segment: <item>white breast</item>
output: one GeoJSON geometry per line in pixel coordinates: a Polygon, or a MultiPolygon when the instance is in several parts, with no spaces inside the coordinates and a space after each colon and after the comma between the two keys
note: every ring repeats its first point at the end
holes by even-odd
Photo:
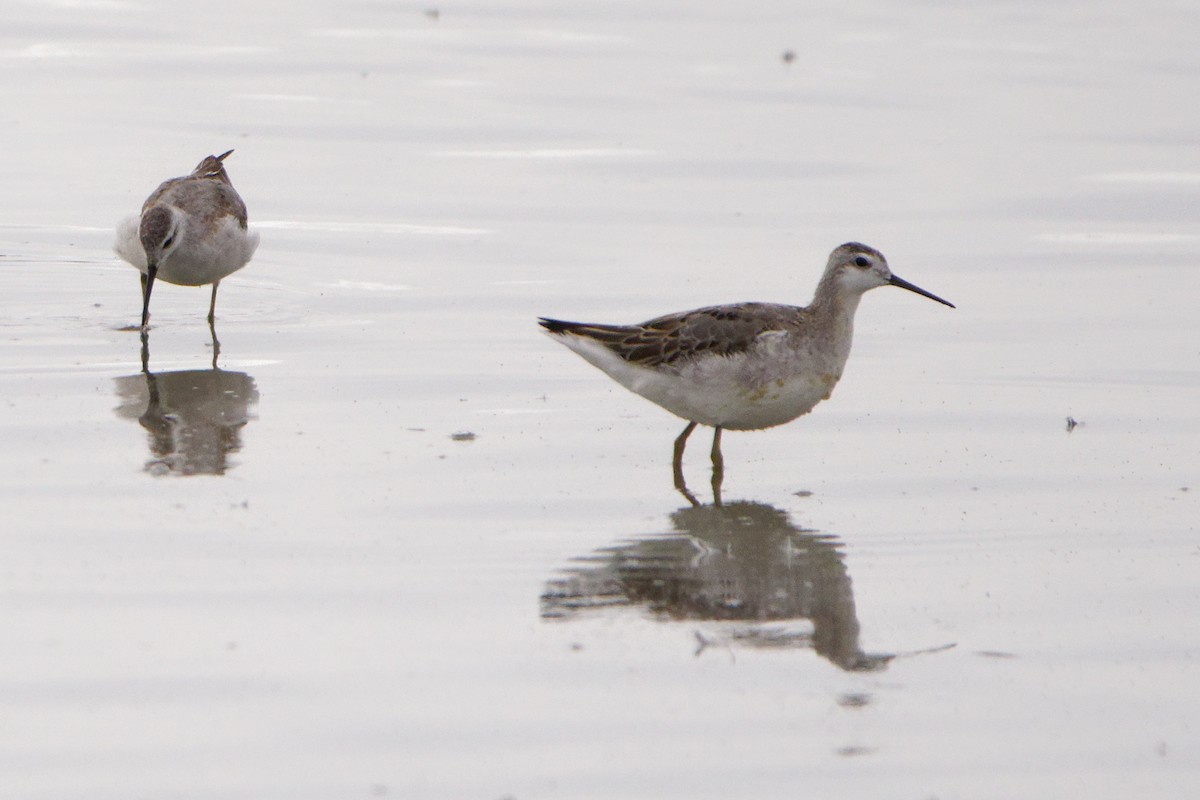
{"type": "Polygon", "coordinates": [[[763,335],[755,348],[733,356],[706,356],[679,367],[663,366],[650,368],[626,362],[602,345],[584,337],[573,336],[557,337],[566,345],[625,387],[686,420],[733,430],[761,429],[786,423],[809,411],[822,400],[828,398],[841,375],[845,360],[796,349],[784,332],[763,335]]]}
{"type": "Polygon", "coordinates": [[[158,277],[171,283],[183,285],[206,285],[222,279],[245,266],[253,255],[259,243],[259,234],[255,231],[242,229],[232,217],[225,217],[218,224],[216,229],[203,236],[196,236],[194,231],[188,230],[182,243],[159,264],[158,277]]]}
{"type": "Polygon", "coordinates": [[[140,217],[131,216],[121,220],[117,227],[117,236],[113,246],[114,252],[121,258],[144,273],[147,269],[146,255],[139,238],[140,217]]]}

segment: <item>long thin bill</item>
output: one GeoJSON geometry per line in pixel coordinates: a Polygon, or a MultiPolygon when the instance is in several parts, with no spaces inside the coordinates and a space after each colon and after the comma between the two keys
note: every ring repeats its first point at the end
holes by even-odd
{"type": "Polygon", "coordinates": [[[157,265],[149,265],[143,286],[143,298],[142,331],[148,330],[149,310],[149,305],[152,288],[154,283],[157,271],[157,265]]]}
{"type": "Polygon", "coordinates": [[[896,286],[911,291],[948,306],[952,308],[957,308],[953,304],[909,282],[902,279],[894,275],[889,280],[890,285],[896,286]]]}

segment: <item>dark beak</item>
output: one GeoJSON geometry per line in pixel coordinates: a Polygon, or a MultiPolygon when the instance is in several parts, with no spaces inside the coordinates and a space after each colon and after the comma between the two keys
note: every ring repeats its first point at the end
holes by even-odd
{"type": "Polygon", "coordinates": [[[157,263],[148,265],[147,273],[143,278],[143,302],[142,331],[148,330],[149,309],[149,305],[152,288],[157,271],[157,263]]]}
{"type": "Polygon", "coordinates": [[[894,275],[889,280],[890,285],[895,286],[911,291],[948,306],[952,308],[957,308],[953,304],[921,288],[894,275]]]}

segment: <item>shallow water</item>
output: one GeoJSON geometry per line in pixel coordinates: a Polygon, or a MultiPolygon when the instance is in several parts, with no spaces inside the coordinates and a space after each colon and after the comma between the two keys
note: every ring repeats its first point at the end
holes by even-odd
{"type": "MultiPolygon", "coordinates": [[[[1119,9],[1014,2],[963,10],[936,4],[477,3],[453,6],[300,3],[278,8],[47,2],[12,5],[0,42],[5,152],[0,255],[3,276],[0,627],[8,652],[0,671],[0,775],[8,797],[516,797],[1190,797],[1200,777],[1195,673],[1200,605],[1200,328],[1195,154],[1198,11],[1172,2],[1119,9]],[[853,238],[881,248],[898,274],[958,304],[954,311],[902,291],[874,291],[861,306],[852,361],[832,400],[788,427],[725,436],[724,508],[691,508],[670,484],[670,445],[683,423],[623,390],[536,330],[537,314],[627,322],[707,303],[754,299],[806,303],[829,248],[853,238]],[[263,238],[253,263],[221,285],[216,366],[204,289],[159,285],[145,371],[134,323],[141,309],[136,272],[110,255],[113,225],[162,180],[232,146],[228,167],[263,238]]],[[[684,464],[692,490],[709,501],[705,432],[696,433],[684,464]]]]}

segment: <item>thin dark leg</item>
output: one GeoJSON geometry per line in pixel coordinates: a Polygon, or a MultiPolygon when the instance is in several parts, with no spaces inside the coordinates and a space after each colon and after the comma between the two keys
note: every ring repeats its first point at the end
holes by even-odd
{"type": "Polygon", "coordinates": [[[148,330],[149,312],[149,306],[152,289],[157,271],[157,266],[153,265],[148,268],[147,274],[142,275],[143,303],[143,310],[141,327],[143,331],[148,330]]]}
{"type": "Polygon", "coordinates": [[[722,428],[718,426],[714,430],[713,443],[711,453],[711,458],[713,470],[711,482],[713,493],[715,506],[721,506],[721,488],[723,481],[723,458],[720,447],[722,428]]]}
{"type": "Polygon", "coordinates": [[[214,324],[211,319],[209,322],[212,341],[212,366],[214,370],[218,368],[218,359],[220,352],[220,343],[217,337],[214,324]]]}
{"type": "Polygon", "coordinates": [[[682,459],[688,437],[697,426],[697,422],[689,422],[683,431],[677,438],[674,444],[673,467],[674,484],[676,489],[681,492],[694,507],[700,505],[691,492],[687,489],[682,468],[682,459]]]}
{"type": "Polygon", "coordinates": [[[207,319],[211,326],[214,322],[215,318],[215,305],[217,294],[217,290],[219,286],[219,280],[213,283],[209,313],[207,319]]]}

